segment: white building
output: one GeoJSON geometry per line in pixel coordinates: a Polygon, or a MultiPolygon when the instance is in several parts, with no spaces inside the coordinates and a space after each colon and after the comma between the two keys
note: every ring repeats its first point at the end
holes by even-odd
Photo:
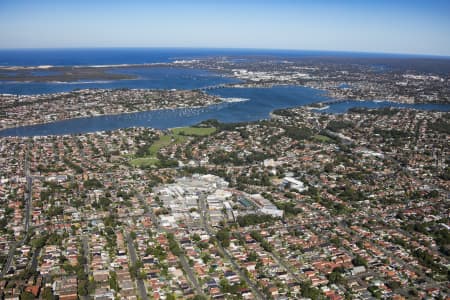
{"type": "Polygon", "coordinates": [[[299,191],[297,192],[302,192],[308,189],[304,185],[304,183],[292,177],[284,177],[283,180],[282,184],[285,185],[290,185],[290,188],[299,191]]]}

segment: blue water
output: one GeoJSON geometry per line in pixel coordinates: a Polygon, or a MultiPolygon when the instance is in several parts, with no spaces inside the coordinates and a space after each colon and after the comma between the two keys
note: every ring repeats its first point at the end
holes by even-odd
{"type": "Polygon", "coordinates": [[[351,87],[351,86],[345,83],[343,83],[339,85],[338,88],[343,89],[347,89],[351,87]]]}
{"type": "Polygon", "coordinates": [[[60,75],[63,73],[59,71],[45,70],[34,70],[30,72],[32,76],[51,76],[60,75]]]}
{"type": "MultiPolygon", "coordinates": [[[[45,124],[15,128],[0,131],[0,136],[24,136],[57,135],[81,133],[112,130],[121,128],[138,127],[142,126],[163,129],[193,125],[208,119],[216,119],[223,122],[239,122],[254,121],[268,118],[270,113],[275,109],[295,107],[330,100],[323,91],[304,87],[292,86],[277,86],[270,88],[223,88],[210,91],[211,93],[225,98],[236,97],[250,99],[249,101],[232,103],[223,103],[202,108],[168,109],[116,115],[74,119],[61,121],[45,124]]],[[[370,108],[393,107],[413,108],[427,110],[450,111],[450,105],[426,104],[401,104],[389,102],[359,101],[348,101],[330,105],[329,109],[320,111],[330,113],[343,113],[353,107],[365,107],[370,108]]]]}
{"type": "MultiPolygon", "coordinates": [[[[281,60],[288,58],[338,57],[343,58],[402,58],[415,57],[410,55],[377,54],[365,53],[320,51],[288,50],[236,49],[209,49],[175,48],[100,48],[96,49],[40,49],[0,50],[0,66],[35,66],[44,65],[63,66],[136,64],[170,62],[177,60],[193,59],[222,56],[235,63],[248,62],[254,59],[268,56],[273,60],[281,60]]],[[[45,82],[31,82],[27,83],[0,81],[0,93],[25,95],[64,92],[76,89],[97,88],[139,88],[162,89],[194,89],[224,83],[235,82],[234,79],[220,77],[219,75],[200,70],[132,68],[117,69],[113,72],[140,76],[137,80],[107,81],[83,80],[76,82],[65,83],[45,82]]],[[[52,70],[38,70],[33,71],[36,76],[53,75],[52,70]]],[[[13,74],[13,70],[4,74],[13,74]]]]}
{"type": "Polygon", "coordinates": [[[114,73],[127,74],[136,76],[136,79],[128,80],[93,80],[85,81],[85,80],[66,83],[64,82],[16,82],[0,81],[0,94],[12,94],[25,95],[67,92],[77,89],[99,88],[104,89],[124,88],[141,89],[195,89],[227,83],[239,82],[239,80],[231,78],[224,77],[218,74],[204,70],[194,69],[170,68],[123,68],[115,70],[114,73]]]}
{"type": "MultiPolygon", "coordinates": [[[[224,103],[204,108],[165,110],[68,120],[41,125],[22,127],[0,131],[0,136],[17,136],[56,135],[111,130],[136,126],[145,126],[163,129],[181,126],[193,125],[207,119],[216,119],[223,122],[234,122],[253,121],[268,118],[271,111],[280,108],[289,108],[329,100],[322,91],[303,87],[274,87],[272,88],[229,88],[212,90],[208,92],[222,97],[249,98],[248,102],[224,103]]],[[[278,58],[289,57],[299,58],[304,57],[324,57],[328,56],[364,58],[383,57],[410,57],[398,55],[336,52],[239,49],[161,49],[64,49],[22,50],[0,50],[0,66],[22,66],[53,65],[59,66],[135,64],[166,62],[177,60],[202,58],[210,56],[226,56],[234,62],[247,61],[262,56],[269,56],[278,58]]],[[[39,82],[23,83],[0,81],[0,93],[21,94],[39,94],[71,91],[75,89],[100,88],[178,89],[194,89],[226,83],[239,82],[235,79],[225,77],[205,70],[170,68],[142,68],[130,67],[115,70],[110,72],[134,75],[138,79],[113,81],[85,81],[65,83],[48,82],[44,83],[39,82]]],[[[399,104],[390,102],[356,101],[331,104],[329,109],[322,111],[328,113],[342,113],[353,107],[377,108],[382,107],[402,107],[429,110],[450,111],[450,105],[424,104],[399,104]]],[[[36,76],[49,75],[46,70],[36,72],[36,76]]]]}
{"type": "Polygon", "coordinates": [[[271,88],[225,88],[213,90],[212,93],[223,97],[235,97],[251,99],[245,102],[223,103],[204,108],[188,109],[169,109],[116,115],[74,119],[33,126],[27,126],[0,131],[0,136],[25,136],[48,135],[56,135],[111,130],[123,128],[143,126],[164,129],[195,124],[208,119],[216,119],[223,122],[235,122],[254,121],[268,118],[271,111],[278,108],[286,108],[329,100],[322,91],[305,87],[287,86],[278,86],[271,88]]]}
{"type": "Polygon", "coordinates": [[[111,49],[105,49],[100,48],[96,49],[24,49],[0,50],[0,66],[28,66],[51,65],[55,66],[94,65],[131,64],[139,64],[161,62],[170,62],[180,57],[199,57],[208,55],[208,51],[204,50],[190,49],[146,49],[142,48],[130,49],[123,48],[111,49]]]}
{"type": "Polygon", "coordinates": [[[184,48],[98,48],[96,49],[5,49],[0,50],[0,66],[28,66],[51,65],[55,66],[94,65],[131,64],[138,64],[162,62],[171,62],[178,59],[189,59],[202,58],[210,56],[231,56],[235,57],[248,56],[308,57],[350,57],[363,58],[367,57],[372,58],[395,57],[418,57],[411,55],[406,55],[374,53],[339,52],[329,51],[289,50],[242,49],[206,49],[184,48]]]}
{"type": "Polygon", "coordinates": [[[422,110],[433,111],[450,111],[450,104],[436,104],[432,103],[426,104],[406,104],[387,101],[352,101],[348,101],[331,104],[328,109],[320,110],[316,110],[325,113],[343,113],[347,112],[351,108],[367,108],[372,109],[392,107],[395,108],[405,108],[422,110]]]}

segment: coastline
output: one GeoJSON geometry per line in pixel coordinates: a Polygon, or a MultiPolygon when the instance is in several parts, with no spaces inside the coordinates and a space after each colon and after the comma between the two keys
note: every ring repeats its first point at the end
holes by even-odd
{"type": "MultiPolygon", "coordinates": [[[[152,112],[168,110],[196,109],[212,107],[222,104],[237,104],[251,100],[250,98],[229,96],[223,97],[219,95],[207,93],[203,90],[199,90],[198,92],[217,101],[208,103],[204,105],[192,105],[176,102],[171,105],[149,109],[136,109],[125,111],[120,111],[104,113],[98,113],[87,115],[75,116],[68,118],[61,118],[48,121],[23,124],[16,126],[6,126],[0,129],[0,135],[5,131],[13,130],[28,127],[52,124],[65,121],[103,117],[134,114],[139,113],[152,112]]],[[[331,105],[349,102],[371,102],[377,104],[381,104],[386,103],[391,104],[394,108],[397,105],[421,105],[419,104],[405,104],[386,100],[378,101],[369,100],[335,99],[325,98],[321,101],[308,104],[301,104],[287,108],[303,108],[312,112],[323,113],[340,113],[338,112],[326,112],[331,105]]],[[[131,92],[159,92],[163,93],[178,92],[184,93],[195,92],[194,90],[168,90],[126,89],[131,92]]],[[[108,92],[121,91],[121,89],[83,89],[75,92],[83,93],[96,92],[108,92]]],[[[319,90],[308,86],[292,85],[284,84],[286,85],[273,85],[270,87],[299,87],[316,90],[320,93],[327,95],[325,90],[319,90]]],[[[250,88],[245,84],[230,84],[225,87],[229,88],[250,88]]],[[[74,92],[61,92],[63,93],[46,94],[46,96],[60,96],[64,97],[70,95],[74,92]]],[[[401,107],[399,108],[406,109],[429,110],[426,108],[401,107]]],[[[274,116],[273,111],[279,108],[274,108],[268,112],[268,117],[271,118],[274,116]]],[[[21,134],[11,134],[10,136],[21,136],[21,134]]],[[[165,99],[170,99],[170,94],[163,97],[169,97],[165,99]]],[[[45,101],[51,103],[51,98],[45,101]]],[[[267,84],[264,88],[270,88],[267,84]]],[[[444,112],[449,110],[439,110],[444,112]]],[[[85,105],[81,103],[77,105],[85,105]]],[[[90,103],[89,100],[86,104],[90,103]]]]}
{"type": "Polygon", "coordinates": [[[233,88],[270,88],[276,86],[297,86],[311,88],[323,91],[327,97],[337,100],[372,101],[387,101],[396,103],[411,104],[427,104],[431,103],[440,104],[450,104],[450,100],[425,100],[395,96],[389,96],[381,98],[380,96],[362,93],[365,95],[346,93],[352,90],[349,88],[342,89],[337,85],[331,85],[325,81],[321,84],[317,84],[317,78],[309,78],[313,81],[304,81],[296,79],[285,79],[257,80],[250,78],[244,77],[228,69],[210,65],[208,60],[204,61],[200,60],[193,59],[189,60],[177,60],[170,62],[138,63],[123,64],[85,65],[62,65],[18,66],[0,66],[0,84],[31,84],[35,83],[50,84],[101,84],[142,79],[137,75],[122,73],[111,73],[111,71],[132,68],[136,69],[155,68],[182,69],[188,70],[193,69],[208,71],[227,78],[239,80],[242,82],[220,84],[217,86],[208,86],[198,89],[206,90],[224,87],[233,88]],[[58,72],[61,74],[47,74],[39,75],[33,74],[33,71],[58,72]],[[9,75],[2,71],[20,73],[9,75]]]}
{"type": "Polygon", "coordinates": [[[221,101],[216,103],[212,103],[200,106],[170,106],[162,108],[158,108],[147,110],[142,110],[128,111],[113,113],[95,115],[87,116],[81,116],[64,119],[53,120],[49,122],[45,122],[33,123],[28,124],[19,126],[5,127],[0,129],[0,138],[2,137],[1,134],[3,131],[35,126],[52,124],[54,123],[66,121],[84,119],[88,119],[98,117],[103,117],[123,115],[127,115],[139,113],[150,112],[154,112],[168,110],[194,109],[206,108],[228,103],[235,103],[233,102],[229,102],[221,100],[221,101]]]}

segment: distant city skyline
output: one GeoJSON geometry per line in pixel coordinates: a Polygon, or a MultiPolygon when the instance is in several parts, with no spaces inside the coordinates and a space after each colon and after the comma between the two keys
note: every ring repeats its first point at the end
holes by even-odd
{"type": "Polygon", "coordinates": [[[201,0],[187,1],[177,0],[155,1],[134,0],[126,1],[86,0],[68,1],[44,0],[40,1],[24,0],[0,0],[0,49],[23,48],[85,48],[108,47],[158,47],[282,49],[416,54],[450,56],[450,2],[441,0],[420,1],[416,0],[380,1],[334,0],[298,1],[289,0],[267,1],[245,0],[211,1],[201,0]]]}

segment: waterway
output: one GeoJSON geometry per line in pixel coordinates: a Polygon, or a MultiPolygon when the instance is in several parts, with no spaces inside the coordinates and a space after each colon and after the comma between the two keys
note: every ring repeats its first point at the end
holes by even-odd
{"type": "MultiPolygon", "coordinates": [[[[226,103],[199,108],[159,110],[108,116],[99,116],[61,121],[45,124],[14,128],[0,131],[0,136],[29,136],[73,134],[141,126],[163,129],[181,126],[193,125],[207,119],[216,119],[223,122],[241,122],[267,119],[273,110],[307,105],[313,103],[332,100],[322,91],[304,87],[284,86],[278,86],[269,88],[225,88],[208,90],[209,93],[228,98],[245,98],[250,100],[244,102],[226,103]]],[[[0,50],[0,66],[27,66],[50,65],[54,66],[139,64],[203,58],[211,56],[220,56],[235,62],[250,60],[256,56],[285,57],[308,57],[332,55],[342,57],[370,57],[375,58],[384,56],[371,54],[337,53],[324,53],[313,51],[265,50],[198,49],[88,49],[0,50]]],[[[22,82],[0,81],[0,94],[29,95],[68,92],[77,89],[99,88],[106,89],[121,88],[144,89],[197,89],[240,81],[207,70],[174,68],[143,68],[129,67],[109,71],[136,76],[134,80],[58,82],[22,82]]],[[[383,101],[347,101],[328,105],[330,106],[321,113],[342,113],[353,107],[367,107],[371,108],[390,107],[401,107],[428,110],[450,111],[450,105],[424,104],[401,104],[383,101]]],[[[47,70],[38,70],[32,73],[36,76],[50,75],[47,70]]],[[[15,70],[1,73],[15,74],[15,70]]]]}
{"type": "MultiPolygon", "coordinates": [[[[215,89],[207,92],[226,98],[240,98],[249,99],[247,101],[228,103],[222,103],[206,107],[196,108],[167,109],[123,114],[73,119],[37,125],[13,128],[0,131],[0,136],[27,136],[60,135],[113,130],[121,128],[140,127],[149,127],[161,129],[193,125],[208,119],[216,119],[223,122],[243,122],[260,120],[269,118],[271,112],[276,109],[296,107],[331,100],[326,96],[324,91],[305,87],[293,86],[276,86],[269,88],[227,88],[215,89]]],[[[426,104],[404,104],[382,101],[347,101],[331,104],[328,109],[319,111],[323,113],[343,113],[353,107],[381,108],[386,107],[413,108],[427,110],[450,111],[450,105],[426,104]]]]}
{"type": "Polygon", "coordinates": [[[426,104],[422,103],[414,104],[399,103],[388,101],[382,101],[378,100],[372,101],[364,101],[350,100],[348,101],[340,102],[329,104],[327,109],[317,110],[318,112],[327,113],[332,113],[334,114],[339,113],[343,113],[347,112],[350,108],[365,108],[374,109],[391,107],[396,108],[401,108],[422,110],[431,111],[450,111],[450,104],[440,104],[430,103],[426,104]]]}
{"type": "MultiPolygon", "coordinates": [[[[115,89],[119,88],[142,89],[184,89],[189,90],[229,83],[236,83],[240,80],[223,76],[219,74],[205,70],[195,69],[173,68],[162,67],[144,68],[128,67],[130,68],[121,68],[109,72],[121,74],[132,75],[136,79],[126,80],[85,80],[69,82],[22,82],[0,81],[0,94],[30,95],[69,92],[78,89],[115,89]]],[[[40,73],[50,71],[34,71],[40,73]]]]}
{"type": "Polygon", "coordinates": [[[226,102],[206,107],[196,108],[167,109],[123,114],[72,119],[44,124],[7,129],[0,132],[0,136],[29,136],[73,134],[142,126],[163,129],[192,125],[208,119],[216,119],[223,122],[237,122],[254,121],[269,118],[270,112],[276,109],[294,107],[329,100],[322,91],[305,87],[291,86],[278,86],[270,88],[222,88],[208,91],[209,93],[226,98],[244,98],[248,101],[227,103],[226,102]]]}

